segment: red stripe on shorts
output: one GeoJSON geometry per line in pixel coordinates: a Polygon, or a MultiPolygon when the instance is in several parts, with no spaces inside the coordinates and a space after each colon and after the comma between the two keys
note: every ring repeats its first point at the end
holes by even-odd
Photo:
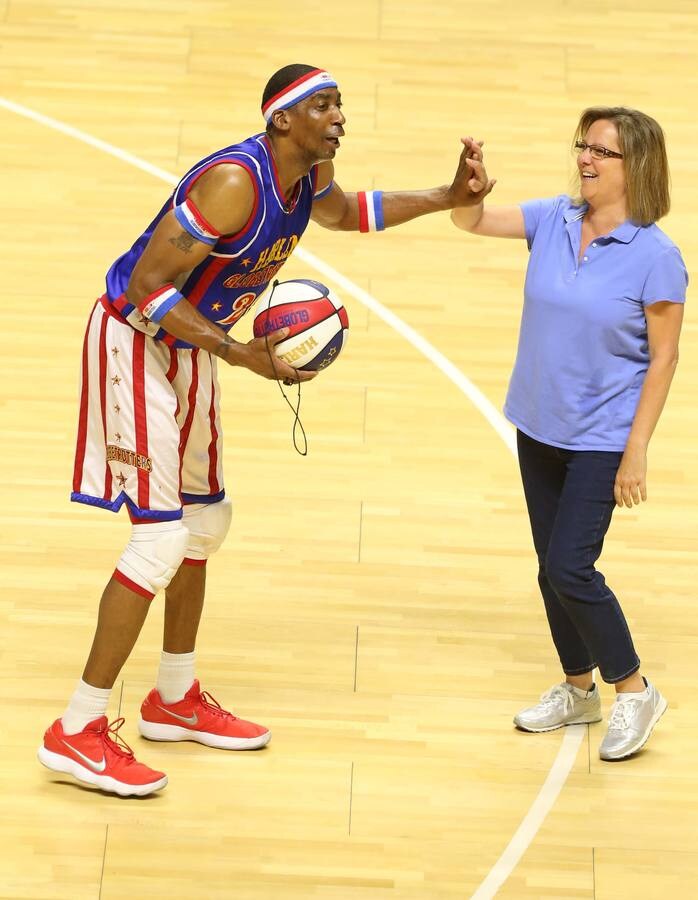
{"type": "Polygon", "coordinates": [[[176,350],[170,347],[170,365],[166,374],[166,378],[171,385],[177,375],[178,367],[178,358],[176,350]]]}
{"type": "Polygon", "coordinates": [[[96,307],[96,303],[89,317],[84,338],[82,354],[81,377],[80,404],[73,479],[73,491],[79,493],[81,489],[84,461],[86,446],[89,390],[88,375],[88,340],[89,332],[96,307]]]}
{"type": "Polygon", "coordinates": [[[100,407],[104,441],[105,447],[105,464],[104,487],[103,499],[110,500],[112,491],[112,475],[109,463],[106,459],[106,446],[109,442],[106,423],[107,360],[106,337],[106,331],[109,320],[108,316],[103,316],[100,329],[98,359],[99,357],[99,373],[100,407]]]}
{"type": "MultiPolygon", "coordinates": [[[[177,375],[178,369],[178,353],[174,348],[170,347],[170,365],[166,374],[167,381],[172,385],[177,375]]],[[[176,421],[180,411],[179,396],[176,394],[176,407],[174,417],[176,421]]]]}
{"type": "Polygon", "coordinates": [[[179,452],[180,464],[179,468],[180,494],[182,485],[182,467],[184,454],[191,429],[196,405],[196,399],[198,388],[198,360],[199,348],[194,348],[191,353],[192,368],[191,379],[187,399],[188,405],[186,417],[180,433],[179,452]]]}
{"type": "Polygon", "coordinates": [[[218,452],[217,442],[218,440],[218,432],[216,426],[215,393],[216,386],[212,367],[211,372],[211,400],[209,410],[209,415],[211,434],[211,441],[209,445],[209,473],[208,477],[209,483],[209,489],[211,494],[217,494],[220,490],[220,488],[217,476],[218,452]]]}
{"type": "MultiPolygon", "coordinates": [[[[136,454],[145,458],[148,456],[147,410],[145,392],[145,334],[140,332],[134,332],[133,359],[133,391],[135,422],[135,432],[136,454]]],[[[147,509],[149,505],[149,472],[137,465],[138,491],[138,506],[142,509],[147,509]]]]}

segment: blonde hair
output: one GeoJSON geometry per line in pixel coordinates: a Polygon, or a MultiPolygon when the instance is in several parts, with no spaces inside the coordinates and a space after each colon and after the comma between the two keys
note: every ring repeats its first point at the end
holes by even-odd
{"type": "MultiPolygon", "coordinates": [[[[599,107],[586,108],[582,113],[574,135],[573,146],[576,141],[582,140],[593,123],[599,120],[607,120],[613,123],[617,131],[620,151],[623,155],[626,183],[629,218],[638,225],[650,225],[666,215],[670,208],[670,177],[663,130],[653,118],[637,110],[623,107],[599,107]]],[[[574,185],[578,195],[575,202],[581,205],[579,171],[574,185]]]]}

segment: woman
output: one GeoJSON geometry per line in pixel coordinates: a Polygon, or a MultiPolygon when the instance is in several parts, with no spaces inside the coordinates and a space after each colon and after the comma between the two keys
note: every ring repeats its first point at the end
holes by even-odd
{"type": "MultiPolygon", "coordinates": [[[[600,698],[591,673],[596,666],[605,682],[615,684],[616,696],[599,754],[605,760],[624,759],[641,749],[668,704],[659,692],[640,672],[640,662],[619,603],[596,566],[615,505],[630,507],[646,499],[647,446],[666,400],[677,361],[687,274],[679,250],[654,223],[669,211],[669,174],[663,132],[654,119],[633,109],[596,107],[583,111],[575,136],[580,197],[562,196],[498,208],[478,206],[453,210],[452,220],[459,228],[482,236],[526,238],[530,252],[518,352],[505,405],[505,415],[517,428],[518,456],[539,569],[538,579],[550,628],[566,679],[543,695],[539,703],[518,713],[513,720],[521,730],[537,732],[601,720],[600,698]]],[[[486,194],[492,187],[482,166],[481,145],[467,138],[474,184],[486,194]]]]}

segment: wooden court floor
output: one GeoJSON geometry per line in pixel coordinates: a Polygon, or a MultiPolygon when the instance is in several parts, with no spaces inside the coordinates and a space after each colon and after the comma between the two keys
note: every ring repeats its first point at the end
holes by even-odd
{"type": "Polygon", "coordinates": [[[0,97],[23,108],[0,105],[2,196],[2,568],[0,670],[0,899],[5,900],[311,900],[435,900],[494,896],[492,872],[518,828],[523,852],[516,865],[499,864],[499,896],[508,900],[645,900],[698,897],[698,748],[696,577],[698,498],[696,471],[697,319],[689,296],[678,375],[651,450],[650,503],[616,516],[602,566],[623,603],[646,669],[671,704],[645,752],[625,764],[601,764],[596,753],[605,726],[538,736],[515,733],[510,716],[559,678],[535,582],[535,567],[515,461],[506,443],[461,389],[359,297],[364,290],[427,340],[500,410],[514,356],[526,257],[524,242],[492,242],[456,232],[446,215],[428,217],[378,236],[341,235],[310,227],[301,246],[355,285],[338,284],[296,255],[283,275],[324,279],[344,298],[352,326],[345,357],[302,392],[302,417],[311,445],[306,459],[292,451],[290,415],[274,385],[239,370],[223,372],[226,483],[236,508],[230,539],[209,565],[209,594],[197,653],[202,682],[225,706],[270,725],[275,738],[263,753],[226,754],[195,745],[152,745],[136,737],[137,706],[154,681],[162,625],[159,599],[114,692],[110,716],[126,715],[125,736],[145,761],[168,772],[171,784],[159,797],[123,801],[63,782],[40,767],[34,756],[44,728],[63,710],[91,641],[97,598],[129,532],[124,519],[68,503],[74,441],[79,350],[87,314],[112,260],[129,245],[170,192],[162,179],[27,114],[48,116],[176,176],[203,154],[262,129],[258,98],[269,74],[292,60],[326,67],[340,80],[348,131],[337,159],[337,181],[347,189],[425,188],[450,179],[462,133],[485,139],[490,174],[499,180],[492,202],[507,203],[566,191],[571,170],[569,142],[580,109],[596,103],[633,105],[655,116],[666,129],[673,179],[673,211],[664,223],[697,278],[698,8],[693,0],[483,2],[360,0],[350,4],[165,0],[0,0],[0,97]],[[546,780],[561,753],[572,767],[559,791],[546,780]],[[551,810],[536,823],[529,813],[539,796],[552,798],[551,810]]]}

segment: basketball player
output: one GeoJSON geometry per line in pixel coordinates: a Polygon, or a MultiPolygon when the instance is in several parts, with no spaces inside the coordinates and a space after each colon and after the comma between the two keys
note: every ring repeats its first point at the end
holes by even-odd
{"type": "MultiPolygon", "coordinates": [[[[280,69],[267,83],[261,103],[267,131],[211,154],[190,169],[141,236],[108,270],[105,292],[90,314],[82,356],[81,395],[72,500],[117,512],[125,503],[132,522],[131,536],[102,595],[93,644],[82,676],[64,712],[47,730],[38,756],[44,765],[118,795],[145,795],[165,787],[167,776],[139,762],[118,734],[123,718],[108,726],[106,712],[111,689],[136,641],[155,593],[165,589],[164,643],[156,684],[140,707],[139,732],[146,738],[163,741],[191,740],[222,749],[257,749],[269,743],[271,731],[226,712],[195,678],[195,642],[204,600],[206,561],[221,546],[231,522],[231,506],[224,491],[217,359],[272,380],[306,381],[316,373],[296,371],[270,353],[264,338],[238,343],[227,332],[252,306],[294,250],[311,217],[329,229],[368,232],[403,223],[423,214],[481,202],[492,187],[470,149],[463,150],[453,184],[421,192],[345,194],[334,180],[333,162],[346,124],[337,83],[326,71],[302,64],[280,69]]],[[[272,348],[289,333],[283,328],[268,337],[272,348]]]]}

